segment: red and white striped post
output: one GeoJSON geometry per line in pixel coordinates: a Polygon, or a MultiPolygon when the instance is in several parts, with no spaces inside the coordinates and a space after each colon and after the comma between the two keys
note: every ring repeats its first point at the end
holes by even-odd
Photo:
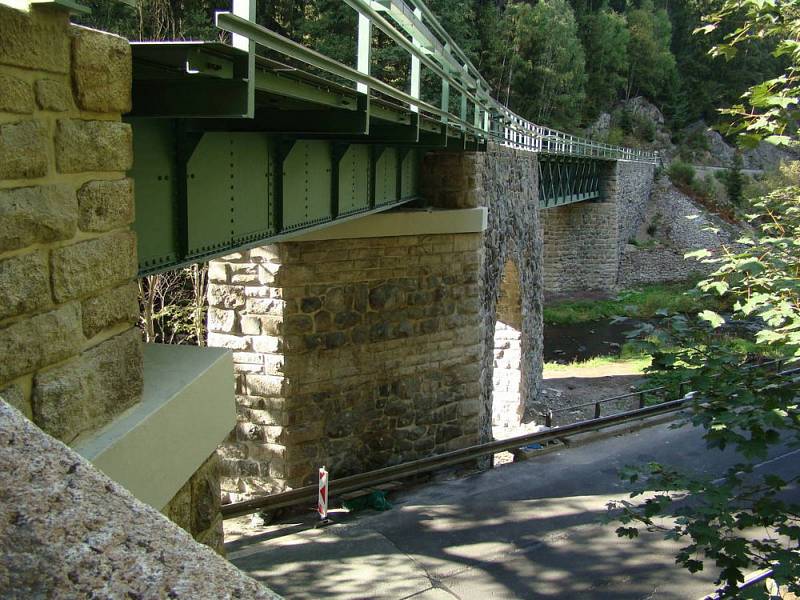
{"type": "Polygon", "coordinates": [[[318,504],[317,509],[321,520],[327,519],[328,507],[328,473],[324,465],[319,470],[318,504]]]}

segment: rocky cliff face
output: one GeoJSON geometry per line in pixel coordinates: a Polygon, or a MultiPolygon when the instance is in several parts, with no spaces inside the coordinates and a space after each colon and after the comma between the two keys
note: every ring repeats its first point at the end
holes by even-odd
{"type": "Polygon", "coordinates": [[[683,258],[686,253],[702,248],[717,252],[724,246],[733,246],[744,231],[744,226],[731,225],[710,212],[674,187],[665,176],[656,183],[647,206],[645,218],[635,237],[631,238],[622,252],[618,284],[622,289],[644,284],[686,280],[694,276],[709,273],[714,266],[683,258]]]}

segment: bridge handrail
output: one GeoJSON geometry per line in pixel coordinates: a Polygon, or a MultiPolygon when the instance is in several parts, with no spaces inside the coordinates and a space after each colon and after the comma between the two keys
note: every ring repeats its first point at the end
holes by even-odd
{"type": "Polygon", "coordinates": [[[358,67],[353,68],[293,41],[254,22],[253,2],[234,0],[234,13],[217,12],[217,27],[332,74],[356,83],[360,93],[368,94],[373,90],[405,105],[414,113],[424,112],[436,119],[445,127],[455,128],[463,134],[486,140],[491,140],[504,146],[525,151],[657,163],[658,155],[654,152],[603,143],[539,125],[521,117],[490,95],[491,87],[422,0],[343,0],[359,14],[359,23],[357,35],[358,67]],[[411,55],[411,92],[405,92],[370,75],[371,29],[373,24],[411,55]],[[442,85],[440,106],[436,107],[420,98],[421,71],[423,65],[438,76],[442,85]],[[460,94],[460,110],[457,115],[450,108],[450,85],[460,94]]]}

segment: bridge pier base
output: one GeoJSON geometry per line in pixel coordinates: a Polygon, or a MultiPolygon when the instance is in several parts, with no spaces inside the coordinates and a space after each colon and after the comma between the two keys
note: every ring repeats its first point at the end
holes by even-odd
{"type": "Polygon", "coordinates": [[[335,478],[470,445],[478,441],[480,402],[481,340],[478,274],[483,261],[484,210],[378,214],[285,242],[237,253],[210,263],[209,345],[233,349],[239,423],[221,450],[224,492],[233,500],[313,482],[318,467],[325,465],[335,478]]]}
{"type": "Polygon", "coordinates": [[[543,336],[542,311],[543,288],[542,283],[543,264],[538,195],[538,159],[535,154],[490,144],[488,151],[479,153],[431,153],[423,161],[423,194],[433,206],[444,208],[485,207],[488,212],[488,227],[483,238],[485,258],[479,274],[480,288],[482,350],[480,383],[481,389],[480,434],[482,442],[493,438],[492,424],[512,426],[534,419],[533,411],[541,387],[543,336]]]}

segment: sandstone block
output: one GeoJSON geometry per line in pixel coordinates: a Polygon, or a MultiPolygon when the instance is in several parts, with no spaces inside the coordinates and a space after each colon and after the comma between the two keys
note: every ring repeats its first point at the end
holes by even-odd
{"type": "Polygon", "coordinates": [[[208,273],[209,281],[215,283],[220,283],[224,284],[229,282],[229,275],[230,267],[225,263],[218,261],[210,261],[208,268],[208,273]]]}
{"type": "Polygon", "coordinates": [[[73,440],[82,433],[96,430],[139,400],[142,389],[142,360],[141,335],[137,327],[102,343],[63,365],[38,373],[34,379],[33,404],[34,422],[52,436],[66,442],[73,440]]]}
{"type": "Polygon", "coordinates": [[[208,334],[208,346],[215,347],[226,348],[239,351],[245,351],[250,349],[250,338],[236,335],[231,335],[210,331],[208,334]]]}
{"type": "Polygon", "coordinates": [[[62,73],[68,72],[70,60],[68,30],[68,16],[66,12],[46,11],[35,10],[28,13],[13,9],[7,6],[0,5],[0,63],[26,68],[62,73]]]}
{"type": "MultiPolygon", "coordinates": [[[[25,121],[16,123],[11,123],[0,125],[0,179],[21,179],[46,176],[48,168],[47,142],[47,135],[43,124],[35,121],[25,121]]],[[[2,56],[2,45],[0,41],[0,56],[2,56]]]]}
{"type": "Polygon", "coordinates": [[[44,254],[39,252],[17,256],[4,260],[0,260],[0,289],[3,295],[3,300],[0,304],[0,319],[15,315],[36,311],[51,304],[51,300],[47,262],[44,254]]]}
{"type": "Polygon", "coordinates": [[[0,363],[0,384],[27,373],[77,354],[80,350],[84,340],[82,333],[80,308],[77,303],[71,303],[56,310],[17,322],[0,330],[0,355],[3,359],[0,363]]]}
{"type": "Polygon", "coordinates": [[[31,408],[29,399],[26,397],[22,387],[18,384],[12,384],[0,390],[0,399],[4,400],[19,410],[29,418],[32,416],[31,408]]]}
{"type": "Polygon", "coordinates": [[[0,112],[5,112],[23,114],[28,114],[32,113],[35,107],[33,99],[33,93],[30,84],[26,81],[13,76],[0,73],[0,112]]]}
{"type": "Polygon", "coordinates": [[[119,287],[105,291],[98,295],[88,298],[82,302],[83,328],[84,335],[88,338],[95,336],[103,330],[113,325],[124,323],[135,325],[139,316],[139,308],[137,287],[135,283],[130,283],[119,287]]]}
{"type": "Polygon", "coordinates": [[[208,329],[211,331],[223,333],[230,333],[235,330],[236,318],[236,312],[232,310],[227,310],[211,307],[208,311],[208,329]]]}
{"type": "Polygon", "coordinates": [[[131,232],[121,232],[53,250],[51,254],[51,277],[55,299],[60,302],[85,295],[126,281],[134,277],[137,269],[135,239],[131,232]]]}
{"type": "Polygon", "coordinates": [[[250,315],[242,315],[240,318],[240,327],[243,334],[248,335],[261,335],[261,319],[258,317],[250,315]]]}
{"type": "Polygon", "coordinates": [[[79,226],[81,230],[91,232],[103,232],[128,225],[134,221],[134,200],[132,180],[128,178],[114,181],[89,181],[78,190],[77,196],[80,214],[79,219],[79,226]]]}
{"type": "Polygon", "coordinates": [[[39,107],[43,110],[58,112],[70,110],[73,106],[72,93],[69,87],[60,81],[49,79],[38,79],[35,84],[35,91],[36,101],[39,107]]]}
{"type": "Polygon", "coordinates": [[[210,306],[228,309],[237,309],[245,306],[246,299],[244,293],[244,288],[240,286],[233,286],[221,285],[210,283],[208,286],[208,301],[210,306]]]}
{"type": "Polygon", "coordinates": [[[246,393],[253,396],[272,397],[281,397],[283,389],[283,377],[264,375],[248,374],[246,378],[246,393]]]}
{"type": "Polygon", "coordinates": [[[0,251],[22,248],[37,242],[49,242],[68,239],[74,236],[77,226],[77,203],[74,192],[69,187],[58,185],[18,188],[0,191],[0,251]]]}
{"type": "Polygon", "coordinates": [[[253,338],[253,351],[267,354],[279,352],[281,345],[279,338],[264,336],[253,338]]]}
{"type": "Polygon", "coordinates": [[[133,159],[131,128],[129,124],[112,121],[90,121],[67,119],[62,119],[58,121],[55,139],[56,163],[60,173],[74,173],[90,171],[126,171],[132,167],[133,159]]]}
{"type": "Polygon", "coordinates": [[[125,113],[131,110],[131,93],[132,63],[130,45],[126,39],[114,35],[76,26],[72,31],[72,71],[77,103],[83,110],[112,113],[125,113]]]}

